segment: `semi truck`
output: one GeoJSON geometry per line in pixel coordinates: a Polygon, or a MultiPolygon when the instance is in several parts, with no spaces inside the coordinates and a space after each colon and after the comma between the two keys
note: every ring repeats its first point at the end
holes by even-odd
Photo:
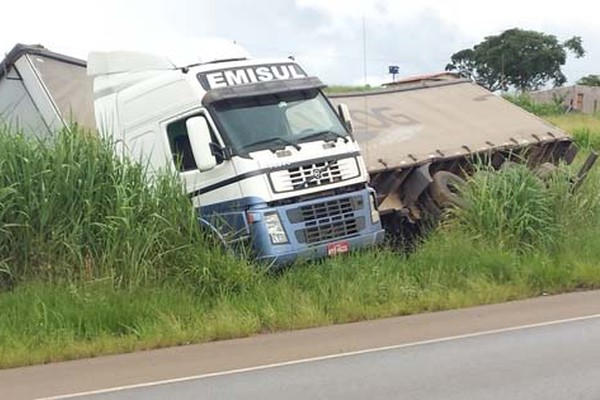
{"type": "MultiPolygon", "coordinates": [[[[521,162],[543,174],[561,163],[571,164],[578,151],[570,135],[470,81],[458,78],[440,82],[416,81],[379,90],[324,96],[322,81],[307,74],[294,60],[252,60],[244,51],[223,52],[216,58],[207,57],[200,63],[178,66],[163,57],[131,52],[91,53],[87,62],[35,46],[17,45],[0,65],[0,116],[26,133],[50,135],[74,121],[111,139],[118,155],[146,162],[150,172],[170,167],[178,173],[197,212],[199,223],[226,245],[239,243],[250,247],[258,259],[281,265],[300,259],[333,255],[380,243],[385,235],[409,240],[435,223],[444,207],[463,205],[457,189],[480,162],[498,169],[521,162]]],[[[576,177],[580,183],[597,158],[592,152],[576,177]]]]}
{"type": "Polygon", "coordinates": [[[277,266],[291,263],[298,259],[325,257],[376,244],[382,241],[384,234],[376,207],[376,193],[367,184],[368,174],[357,142],[349,130],[350,123],[347,108],[340,106],[337,111],[322,92],[324,86],[318,78],[309,76],[294,60],[260,60],[250,58],[242,49],[232,46],[231,51],[220,51],[216,58],[205,54],[202,62],[178,67],[165,57],[133,52],[91,52],[87,62],[50,51],[41,46],[16,45],[0,65],[0,112],[5,122],[24,134],[50,136],[74,122],[95,130],[114,144],[116,155],[143,162],[150,174],[166,169],[177,171],[198,214],[199,224],[229,247],[237,244],[249,247],[257,260],[277,266]]]}

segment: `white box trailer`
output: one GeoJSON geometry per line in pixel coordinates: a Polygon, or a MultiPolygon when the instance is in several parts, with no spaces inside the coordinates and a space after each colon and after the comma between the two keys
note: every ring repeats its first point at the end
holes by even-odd
{"type": "Polygon", "coordinates": [[[18,44],[11,50],[0,64],[0,119],[27,134],[50,134],[62,128],[69,122],[76,122],[85,127],[91,129],[95,127],[93,100],[92,79],[87,76],[85,61],[49,51],[42,46],[28,46],[18,44]]]}

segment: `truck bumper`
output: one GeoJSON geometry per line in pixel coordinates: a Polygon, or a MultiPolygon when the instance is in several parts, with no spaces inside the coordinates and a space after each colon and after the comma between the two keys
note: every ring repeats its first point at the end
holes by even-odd
{"type": "MultiPolygon", "coordinates": [[[[333,241],[334,242],[317,245],[312,247],[308,247],[287,253],[282,253],[275,255],[265,255],[256,259],[260,262],[275,267],[282,267],[293,263],[297,261],[324,258],[330,256],[330,250],[329,245],[337,243],[333,241]]],[[[384,237],[384,230],[382,229],[361,236],[340,240],[347,243],[350,251],[371,247],[383,241],[384,237]]]]}
{"type": "Polygon", "coordinates": [[[253,250],[257,259],[273,267],[282,266],[300,260],[316,259],[375,245],[383,240],[384,233],[376,210],[372,210],[374,191],[366,187],[364,189],[342,194],[327,196],[270,207],[256,207],[249,210],[252,222],[250,226],[253,250]],[[278,235],[278,243],[274,243],[269,231],[268,225],[273,225],[274,214],[277,215],[278,232],[285,231],[285,241],[278,235]]]}

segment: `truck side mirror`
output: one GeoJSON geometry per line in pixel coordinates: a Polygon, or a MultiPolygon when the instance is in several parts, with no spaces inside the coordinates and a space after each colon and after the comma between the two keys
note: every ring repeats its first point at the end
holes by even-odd
{"type": "Polygon", "coordinates": [[[186,120],[186,125],[191,148],[197,166],[200,171],[206,171],[214,168],[217,164],[216,158],[212,153],[210,145],[212,141],[208,124],[205,118],[200,116],[192,117],[186,120]]]}
{"type": "Polygon", "coordinates": [[[349,110],[347,105],[343,103],[342,103],[338,105],[338,112],[340,116],[350,133],[353,133],[353,124],[349,110]]]}

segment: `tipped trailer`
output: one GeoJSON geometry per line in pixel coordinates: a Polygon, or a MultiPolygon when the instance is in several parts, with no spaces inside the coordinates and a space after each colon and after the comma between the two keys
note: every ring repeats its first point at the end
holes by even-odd
{"type": "Polygon", "coordinates": [[[0,122],[20,131],[27,135],[44,136],[50,135],[65,127],[72,121],[90,129],[95,129],[95,122],[93,102],[92,78],[87,76],[85,62],[76,58],[51,52],[40,45],[30,46],[18,44],[7,54],[0,64],[0,122]]]}
{"type": "MultiPolygon", "coordinates": [[[[469,80],[457,79],[440,82],[419,82],[410,86],[392,86],[378,91],[329,95],[334,104],[346,104],[352,117],[354,128],[353,134],[359,142],[370,177],[370,185],[376,190],[378,207],[385,228],[388,233],[403,235],[419,232],[427,219],[437,219],[441,209],[449,204],[463,205],[454,188],[473,172],[473,163],[484,162],[496,169],[513,162],[524,163],[542,173],[551,170],[561,162],[570,164],[576,155],[577,148],[567,133],[469,80]]],[[[579,181],[583,179],[596,160],[597,154],[591,153],[578,175],[579,181]]]]}
{"type": "Polygon", "coordinates": [[[257,259],[273,265],[289,264],[296,260],[329,256],[375,245],[382,241],[384,234],[376,207],[376,193],[367,184],[368,174],[357,142],[349,132],[349,114],[343,106],[336,110],[322,92],[324,86],[318,78],[309,76],[294,60],[254,60],[240,48],[220,49],[216,58],[205,55],[203,62],[187,65],[175,65],[165,57],[131,52],[91,52],[87,62],[52,52],[41,46],[17,45],[0,64],[0,119],[26,134],[50,136],[74,122],[97,131],[114,143],[116,154],[144,162],[151,173],[167,168],[177,171],[198,214],[198,222],[227,245],[241,243],[249,247],[257,259]]]}

